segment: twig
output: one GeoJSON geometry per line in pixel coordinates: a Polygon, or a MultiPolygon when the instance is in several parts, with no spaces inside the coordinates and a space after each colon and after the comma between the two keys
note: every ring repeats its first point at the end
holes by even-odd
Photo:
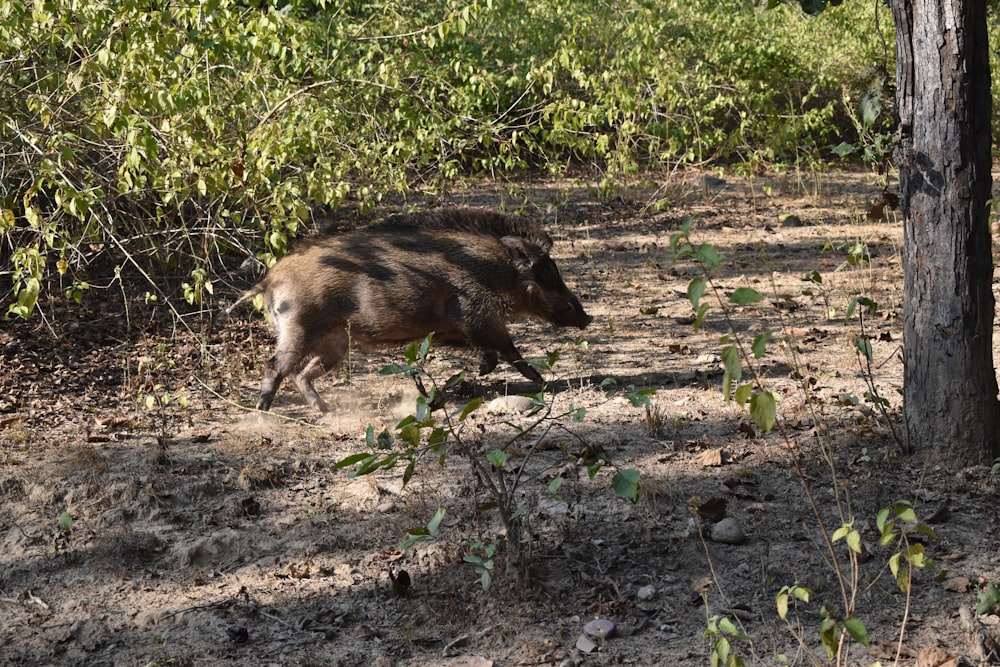
{"type": "Polygon", "coordinates": [[[243,405],[233,400],[223,396],[213,389],[200,378],[196,375],[189,376],[203,387],[208,393],[227,404],[245,412],[257,413],[262,416],[267,415],[272,416],[278,419],[321,430],[322,426],[302,418],[293,417],[269,411],[263,411],[243,405]]]}

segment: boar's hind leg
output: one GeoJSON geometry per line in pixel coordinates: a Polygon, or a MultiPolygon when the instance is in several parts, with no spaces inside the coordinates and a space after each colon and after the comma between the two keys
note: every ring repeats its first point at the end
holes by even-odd
{"type": "Polygon", "coordinates": [[[313,385],[313,381],[327,371],[339,365],[345,355],[347,347],[346,336],[329,334],[304,355],[295,351],[283,350],[281,344],[275,353],[266,363],[260,398],[257,405],[258,410],[269,410],[281,381],[287,376],[293,374],[293,380],[302,395],[313,408],[325,413],[329,411],[329,406],[320,398],[313,385]]]}
{"type": "Polygon", "coordinates": [[[265,362],[264,378],[261,385],[260,396],[256,408],[263,411],[269,410],[277,390],[285,376],[290,370],[289,365],[293,366],[300,360],[292,358],[289,363],[291,355],[278,351],[265,362]]]}
{"type": "Polygon", "coordinates": [[[326,413],[330,411],[328,404],[319,396],[313,385],[313,380],[323,375],[327,370],[322,358],[318,356],[311,357],[300,371],[294,377],[294,381],[299,391],[311,406],[321,412],[326,413]]]}
{"type": "Polygon", "coordinates": [[[294,376],[294,381],[299,391],[312,407],[321,412],[326,413],[330,411],[330,407],[318,394],[313,385],[313,381],[329,371],[338,367],[342,362],[347,352],[349,341],[345,332],[336,328],[332,332],[323,337],[314,347],[311,354],[294,376]]]}

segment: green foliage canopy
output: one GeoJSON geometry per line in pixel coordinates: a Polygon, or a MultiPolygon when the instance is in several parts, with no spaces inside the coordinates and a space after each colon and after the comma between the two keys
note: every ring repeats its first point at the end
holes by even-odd
{"type": "Polygon", "coordinates": [[[880,57],[869,9],[844,7],[814,19],[782,7],[766,13],[740,0],[524,2],[512,0],[382,0],[331,4],[296,0],[277,7],[244,0],[211,0],[201,3],[93,0],[13,0],[0,6],[0,249],[8,312],[27,317],[41,294],[60,284],[68,297],[80,300],[88,286],[88,269],[100,255],[161,277],[191,275],[184,297],[195,303],[220,257],[233,253],[278,257],[317,207],[336,207],[350,197],[368,206],[388,192],[444,183],[464,175],[505,175],[534,168],[559,173],[570,163],[589,165],[611,179],[668,163],[715,160],[772,162],[812,159],[850,128],[837,120],[844,90],[880,57]]]}

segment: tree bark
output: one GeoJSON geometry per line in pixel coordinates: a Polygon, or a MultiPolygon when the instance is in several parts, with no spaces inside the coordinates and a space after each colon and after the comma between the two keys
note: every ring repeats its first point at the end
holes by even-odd
{"type": "Polygon", "coordinates": [[[991,99],[986,7],[984,0],[890,0],[897,33],[897,110],[899,117],[896,157],[900,172],[902,213],[904,221],[903,286],[904,411],[908,449],[927,452],[933,461],[956,466],[987,462],[997,456],[1000,403],[991,350],[995,304],[992,289],[993,274],[989,206],[991,187],[991,99]]]}

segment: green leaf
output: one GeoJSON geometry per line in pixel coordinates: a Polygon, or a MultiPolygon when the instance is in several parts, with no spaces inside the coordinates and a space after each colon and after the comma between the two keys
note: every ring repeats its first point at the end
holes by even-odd
{"type": "Polygon", "coordinates": [[[844,620],[844,626],[850,636],[857,642],[865,646],[869,646],[869,640],[867,632],[862,622],[855,617],[849,617],[844,620]]]}
{"type": "Polygon", "coordinates": [[[737,387],[736,391],[734,392],[733,399],[739,406],[745,406],[751,395],[753,387],[752,383],[744,383],[737,387]]]}
{"type": "Polygon", "coordinates": [[[725,258],[718,254],[714,246],[710,244],[701,244],[693,255],[694,259],[702,264],[706,271],[711,271],[718,267],[725,258]]]}
{"type": "Polygon", "coordinates": [[[613,478],[612,486],[616,495],[629,500],[635,503],[638,499],[638,493],[640,477],[640,473],[634,469],[620,470],[613,478]]]}
{"type": "Polygon", "coordinates": [[[495,449],[487,452],[485,456],[488,461],[497,469],[502,469],[507,461],[507,456],[505,452],[499,449],[495,449]]]}
{"type": "Polygon", "coordinates": [[[481,397],[477,397],[464,405],[458,418],[460,422],[465,420],[470,414],[478,409],[483,403],[484,399],[481,397]]]}
{"type": "Polygon", "coordinates": [[[728,345],[722,349],[721,354],[724,368],[723,385],[723,396],[728,404],[732,398],[732,387],[733,383],[738,383],[742,375],[742,367],[738,349],[735,345],[728,345]]]}
{"type": "Polygon", "coordinates": [[[776,401],[773,394],[768,391],[760,391],[751,398],[750,405],[750,411],[751,417],[756,425],[765,433],[769,433],[775,424],[776,418],[776,401]]]}
{"type": "Polygon", "coordinates": [[[698,310],[700,301],[706,290],[707,284],[706,279],[699,277],[694,279],[688,284],[687,294],[692,306],[696,311],[698,310]]]}
{"type": "Polygon", "coordinates": [[[434,516],[428,524],[427,529],[431,535],[435,534],[446,513],[445,508],[439,506],[434,516]]]}
{"type": "Polygon", "coordinates": [[[431,341],[434,337],[434,333],[429,333],[420,343],[420,349],[417,356],[421,364],[426,363],[427,359],[427,355],[431,349],[431,341]]]}
{"type": "Polygon", "coordinates": [[[68,535],[71,533],[73,522],[73,517],[68,511],[64,511],[60,516],[58,523],[59,528],[61,529],[64,534],[68,535]]]}
{"type": "Polygon", "coordinates": [[[754,289],[745,287],[737,288],[730,297],[730,302],[731,302],[737,305],[746,305],[759,302],[763,300],[763,296],[754,289]]]}
{"type": "Polygon", "coordinates": [[[334,463],[331,467],[331,471],[335,471],[347,467],[354,465],[361,462],[370,457],[374,458],[374,455],[367,452],[358,453],[350,455],[334,463]]]}
{"type": "Polygon", "coordinates": [[[760,359],[765,353],[767,344],[770,340],[773,334],[773,331],[767,331],[756,336],[753,341],[751,348],[755,359],[760,359]]]}
{"type": "Polygon", "coordinates": [[[710,308],[710,305],[707,303],[702,303],[697,310],[696,317],[693,327],[694,331],[697,332],[700,330],[704,317],[710,308]]]}
{"type": "Polygon", "coordinates": [[[992,612],[996,607],[1000,606],[1000,589],[992,582],[988,582],[985,588],[977,594],[977,605],[976,610],[978,615],[984,615],[992,612]]]}
{"type": "Polygon", "coordinates": [[[861,112],[863,124],[870,127],[878,118],[882,110],[881,97],[881,91],[867,91],[862,94],[859,105],[861,112]]]}
{"type": "Polygon", "coordinates": [[[863,552],[860,534],[857,530],[852,530],[847,534],[847,538],[846,542],[851,550],[858,554],[862,554],[863,552]]]}
{"type": "Polygon", "coordinates": [[[729,618],[724,616],[719,621],[719,630],[725,634],[737,639],[741,640],[745,638],[743,634],[729,618]]]}
{"type": "Polygon", "coordinates": [[[887,507],[880,510],[877,515],[876,524],[880,532],[882,531],[886,524],[890,510],[891,509],[887,507]]]}
{"type": "Polygon", "coordinates": [[[788,602],[789,602],[788,594],[785,592],[780,592],[776,597],[777,612],[782,620],[786,619],[789,606],[788,602]]]}
{"type": "Polygon", "coordinates": [[[823,283],[822,275],[816,270],[808,272],[801,277],[801,280],[819,285],[823,283]]]}
{"type": "Polygon", "coordinates": [[[625,397],[633,407],[644,407],[650,404],[650,397],[656,393],[655,389],[648,388],[644,389],[626,391],[625,397]]]}
{"type": "Polygon", "coordinates": [[[857,147],[853,144],[842,142],[830,149],[834,154],[841,158],[847,157],[857,151],[857,147]]]}
{"type": "Polygon", "coordinates": [[[891,555],[888,561],[889,568],[894,577],[898,576],[900,569],[900,562],[903,555],[902,552],[898,552],[891,555]]]}
{"type": "Polygon", "coordinates": [[[854,346],[863,357],[870,363],[873,359],[873,355],[871,341],[866,337],[860,336],[855,339],[854,346]]]}

